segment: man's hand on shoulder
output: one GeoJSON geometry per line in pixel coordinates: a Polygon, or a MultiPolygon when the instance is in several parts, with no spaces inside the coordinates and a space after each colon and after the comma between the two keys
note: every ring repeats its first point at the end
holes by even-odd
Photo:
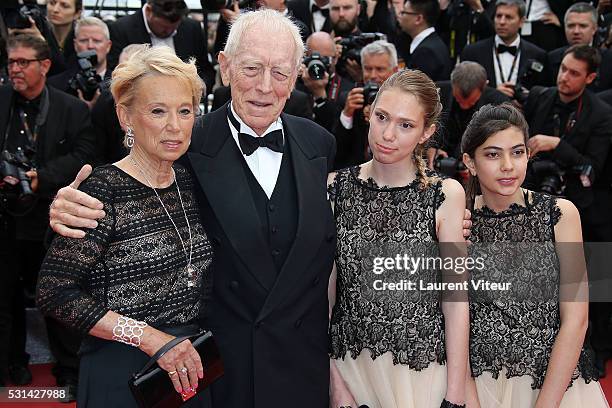
{"type": "Polygon", "coordinates": [[[527,146],[530,150],[529,154],[531,158],[537,154],[537,153],[542,152],[554,150],[559,144],[561,139],[558,137],[539,134],[531,137],[528,141],[527,146]]]}
{"type": "Polygon", "coordinates": [[[103,210],[103,204],[98,200],[81,191],[77,190],[80,185],[92,172],[92,167],[86,164],[79,172],[74,180],[70,185],[59,190],[50,208],[50,225],[53,230],[60,235],[72,238],[84,238],[85,232],[79,229],[73,228],[96,228],[98,224],[96,220],[106,216],[103,210]]]}

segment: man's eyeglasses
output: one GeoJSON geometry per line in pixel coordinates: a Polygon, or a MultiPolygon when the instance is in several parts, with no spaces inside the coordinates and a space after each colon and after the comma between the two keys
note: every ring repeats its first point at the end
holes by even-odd
{"type": "Polygon", "coordinates": [[[17,59],[8,59],[8,67],[10,67],[14,64],[17,64],[18,67],[24,69],[28,67],[31,62],[37,61],[41,61],[44,59],[30,59],[21,58],[17,59]]]}
{"type": "Polygon", "coordinates": [[[402,16],[411,15],[420,15],[421,13],[407,11],[403,10],[402,10],[398,13],[402,16]]]}

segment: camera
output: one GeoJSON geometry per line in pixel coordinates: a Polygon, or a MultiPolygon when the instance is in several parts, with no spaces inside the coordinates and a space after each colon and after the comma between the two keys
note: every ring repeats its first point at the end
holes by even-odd
{"type": "Polygon", "coordinates": [[[453,157],[447,157],[439,156],[434,159],[433,166],[435,171],[443,175],[454,178],[461,182],[465,182],[468,178],[468,174],[467,169],[463,161],[453,157]]]}
{"type": "Polygon", "coordinates": [[[364,102],[364,106],[370,105],[373,103],[380,88],[380,87],[377,83],[370,81],[365,84],[363,88],[364,102]]]}
{"type": "Polygon", "coordinates": [[[594,180],[594,173],[591,165],[576,165],[564,170],[553,161],[549,160],[538,160],[530,163],[531,169],[534,175],[538,177],[539,182],[537,186],[538,190],[549,194],[558,196],[562,195],[565,189],[565,184],[567,176],[578,176],[583,187],[592,187],[594,180]]]}
{"type": "Polygon", "coordinates": [[[309,56],[304,57],[303,62],[307,69],[309,75],[312,79],[319,80],[324,78],[326,72],[328,72],[331,65],[331,58],[322,56],[318,52],[314,52],[309,56]]]}
{"type": "Polygon", "coordinates": [[[5,20],[7,28],[16,29],[25,29],[30,27],[31,25],[29,18],[32,18],[41,33],[45,20],[44,13],[36,3],[28,2],[24,2],[24,5],[18,8],[7,10],[5,20]]]}
{"type": "Polygon", "coordinates": [[[544,66],[541,62],[532,59],[527,61],[527,68],[522,75],[518,78],[514,87],[514,99],[521,104],[524,104],[527,99],[529,94],[529,90],[535,83],[536,77],[544,70],[544,66]]]}
{"type": "Polygon", "coordinates": [[[97,53],[93,50],[88,50],[77,54],[79,69],[73,78],[69,82],[69,88],[77,95],[77,90],[81,90],[84,99],[88,101],[92,100],[100,86],[102,79],[97,73],[95,67],[97,64],[97,53]]]}
{"type": "Polygon", "coordinates": [[[34,200],[35,196],[31,188],[29,177],[25,173],[34,168],[33,164],[26,156],[22,149],[18,148],[16,153],[12,154],[5,149],[0,156],[0,175],[2,178],[2,182],[0,190],[0,194],[12,198],[17,198],[20,203],[25,204],[29,204],[34,200]]]}
{"type": "Polygon", "coordinates": [[[340,76],[347,76],[346,64],[349,59],[355,61],[361,65],[361,61],[360,52],[363,47],[377,40],[386,40],[386,35],[381,33],[362,33],[342,38],[339,42],[342,48],[342,51],[336,66],[336,70],[340,76]]]}

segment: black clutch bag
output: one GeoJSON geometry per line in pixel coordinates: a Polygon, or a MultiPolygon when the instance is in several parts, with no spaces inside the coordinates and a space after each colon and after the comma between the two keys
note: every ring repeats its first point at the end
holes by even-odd
{"type": "Polygon", "coordinates": [[[167,343],[155,353],[139,373],[134,374],[128,383],[136,402],[140,408],[173,408],[180,407],[184,402],[205,389],[214,381],[223,375],[224,371],[223,364],[217,347],[211,332],[207,331],[187,336],[180,336],[167,343]],[[199,379],[198,386],[195,392],[191,394],[181,394],[177,393],[167,372],[156,365],[157,360],[173,347],[187,339],[191,340],[192,344],[200,356],[204,370],[204,377],[199,379]]]}

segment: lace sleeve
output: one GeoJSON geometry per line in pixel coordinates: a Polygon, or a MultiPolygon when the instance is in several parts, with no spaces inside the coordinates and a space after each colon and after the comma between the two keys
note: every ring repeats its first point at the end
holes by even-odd
{"type": "Polygon", "coordinates": [[[562,215],[562,213],[559,207],[556,199],[552,199],[550,214],[551,220],[551,225],[553,228],[556,226],[560,219],[562,215]]]}
{"type": "Polygon", "coordinates": [[[334,172],[329,174],[328,177],[327,194],[328,192],[328,200],[333,203],[337,200],[336,199],[338,192],[338,173],[334,172]]]}
{"type": "Polygon", "coordinates": [[[41,268],[37,292],[37,304],[43,314],[50,315],[85,334],[107,313],[108,309],[103,302],[93,297],[87,290],[91,282],[102,279],[99,273],[105,269],[100,266],[114,229],[114,217],[111,188],[103,175],[103,171],[96,171],[83,183],[80,189],[104,203],[105,217],[98,221],[98,228],[87,231],[85,238],[79,239],[56,236],[51,244],[41,268]]]}

